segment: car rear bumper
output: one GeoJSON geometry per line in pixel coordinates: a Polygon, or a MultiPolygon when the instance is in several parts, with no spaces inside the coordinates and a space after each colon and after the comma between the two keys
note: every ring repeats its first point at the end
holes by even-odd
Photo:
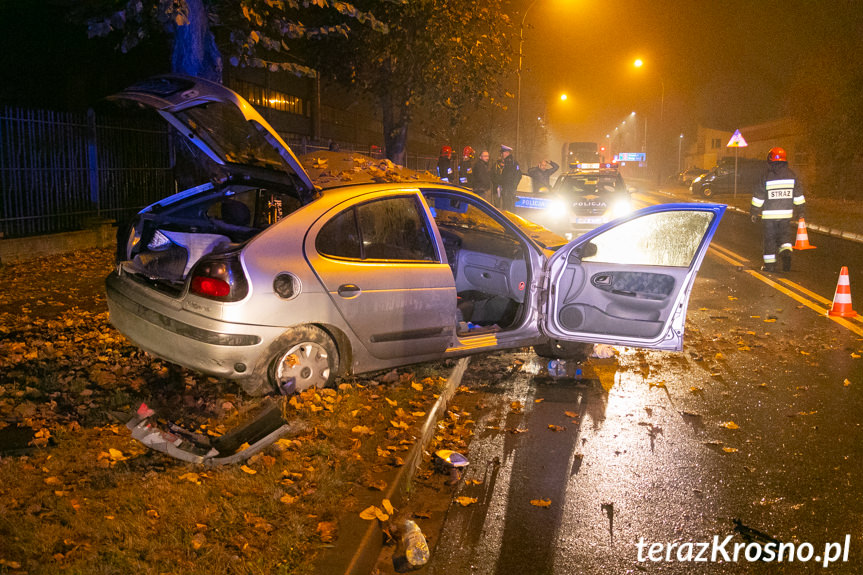
{"type": "Polygon", "coordinates": [[[125,336],[143,349],[173,363],[214,376],[236,379],[253,377],[256,366],[272,342],[284,332],[281,328],[235,324],[207,318],[182,309],[175,302],[128,278],[113,272],[106,280],[107,299],[111,323],[125,336]]]}

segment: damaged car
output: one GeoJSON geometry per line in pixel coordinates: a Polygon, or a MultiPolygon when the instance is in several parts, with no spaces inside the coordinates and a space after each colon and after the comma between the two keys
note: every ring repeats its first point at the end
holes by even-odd
{"type": "Polygon", "coordinates": [[[331,384],[341,375],[386,369],[414,363],[527,346],[548,357],[583,357],[586,344],[600,343],[666,350],[681,350],[688,299],[698,270],[726,206],[717,204],[670,204],[647,207],[593,230],[571,242],[520,223],[467,190],[437,181],[355,184],[318,191],[289,147],[250,104],[224,86],[196,78],[172,75],[150,79],[113,97],[154,110],[193,146],[209,173],[206,180],[142,209],[120,235],[117,266],[105,281],[111,322],[139,347],[173,363],[211,375],[235,380],[251,394],[287,393],[331,384]]]}

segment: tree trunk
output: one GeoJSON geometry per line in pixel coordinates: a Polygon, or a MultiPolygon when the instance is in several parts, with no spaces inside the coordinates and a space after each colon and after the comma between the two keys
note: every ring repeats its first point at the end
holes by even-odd
{"type": "Polygon", "coordinates": [[[203,78],[222,83],[222,62],[221,55],[209,26],[209,19],[207,11],[202,0],[185,0],[188,11],[188,24],[176,26],[173,45],[172,62],[172,72],[181,73],[203,78]]]}
{"type": "Polygon", "coordinates": [[[407,98],[399,98],[399,103],[395,104],[391,92],[387,91],[380,96],[380,102],[382,109],[382,119],[384,135],[385,154],[387,158],[397,165],[405,165],[406,155],[406,148],[409,120],[409,114],[406,103],[407,98]]]}

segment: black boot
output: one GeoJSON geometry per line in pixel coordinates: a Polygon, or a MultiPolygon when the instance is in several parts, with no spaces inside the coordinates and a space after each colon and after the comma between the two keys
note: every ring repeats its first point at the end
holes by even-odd
{"type": "Polygon", "coordinates": [[[791,250],[783,250],[780,254],[780,258],[782,262],[782,268],[785,273],[791,270],[791,250]]]}
{"type": "Polygon", "coordinates": [[[776,263],[772,262],[770,263],[766,263],[761,266],[761,271],[767,272],[771,273],[776,271],[775,268],[775,264],[776,263]]]}

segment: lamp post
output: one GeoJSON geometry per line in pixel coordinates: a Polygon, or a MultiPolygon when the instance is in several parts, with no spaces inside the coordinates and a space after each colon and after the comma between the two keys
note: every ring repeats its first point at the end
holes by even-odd
{"type": "Polygon", "coordinates": [[[681,132],[679,137],[678,156],[678,173],[682,172],[681,171],[681,158],[682,144],[684,136],[681,132]]]}
{"type": "Polygon", "coordinates": [[[524,35],[523,35],[526,18],[530,10],[538,0],[532,0],[522,17],[519,32],[519,46],[518,55],[517,78],[517,107],[516,129],[515,158],[520,151],[520,124],[521,102],[522,69],[523,59],[523,49],[524,35]]]}
{"type": "MultiPolygon", "coordinates": [[[[657,130],[658,134],[657,159],[657,181],[662,182],[662,141],[663,135],[664,95],[665,91],[664,84],[664,80],[661,75],[657,74],[660,82],[661,88],[660,110],[659,125],[657,130]]],[[[644,62],[639,58],[632,63],[635,68],[640,68],[644,66],[644,62]]],[[[645,118],[645,152],[646,150],[646,120],[645,118]]]]}

